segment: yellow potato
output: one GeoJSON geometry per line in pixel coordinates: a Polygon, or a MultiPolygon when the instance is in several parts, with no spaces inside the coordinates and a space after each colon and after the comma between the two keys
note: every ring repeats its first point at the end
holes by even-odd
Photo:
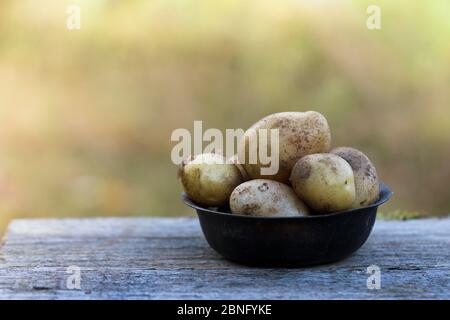
{"type": "Polygon", "coordinates": [[[352,168],[355,181],[355,189],[356,195],[355,200],[352,206],[353,208],[357,208],[369,205],[375,202],[379,197],[379,182],[377,172],[375,167],[367,156],[359,150],[348,147],[338,147],[340,148],[335,148],[330,152],[339,156],[348,162],[352,168]]]}
{"type": "Polygon", "coordinates": [[[229,197],[234,188],[242,182],[242,178],[238,169],[234,164],[226,163],[226,159],[222,155],[209,153],[199,155],[191,159],[187,159],[180,167],[179,174],[183,187],[189,198],[200,205],[209,206],[220,206],[228,203],[229,197]]]}
{"type": "MultiPolygon", "coordinates": [[[[274,180],[285,183],[289,183],[289,177],[294,164],[302,157],[309,154],[328,152],[330,148],[331,138],[330,129],[326,119],[322,114],[314,111],[308,111],[306,112],[288,112],[276,113],[265,117],[257,122],[247,130],[238,145],[238,152],[240,163],[242,163],[248,175],[253,179],[261,178],[274,180]],[[252,133],[261,129],[279,129],[279,171],[274,175],[261,175],[261,168],[270,166],[262,163],[257,155],[257,163],[250,163],[250,148],[252,133]]],[[[260,142],[258,139],[258,151],[260,147],[260,142]]]]}
{"type": "Polygon", "coordinates": [[[284,217],[293,216],[304,216],[309,214],[309,209],[296,195],[290,187],[282,183],[276,181],[264,179],[257,179],[244,182],[235,188],[230,197],[230,207],[233,214],[238,214],[254,216],[284,217]]]}
{"type": "Polygon", "coordinates": [[[292,171],[290,179],[295,193],[312,209],[317,212],[326,213],[349,209],[352,205],[355,199],[354,175],[351,167],[345,160],[338,156],[333,154],[321,153],[323,154],[316,154],[308,155],[300,159],[295,165],[292,171]]]}

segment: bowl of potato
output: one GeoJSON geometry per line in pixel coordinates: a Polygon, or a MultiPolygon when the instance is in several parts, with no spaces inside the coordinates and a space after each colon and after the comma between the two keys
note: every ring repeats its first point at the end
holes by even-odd
{"type": "Polygon", "coordinates": [[[302,112],[283,112],[270,115],[256,122],[244,135],[238,144],[238,155],[228,160],[219,154],[207,153],[188,158],[180,165],[179,176],[184,190],[182,197],[185,204],[196,210],[204,236],[211,247],[227,259],[247,265],[291,267],[323,264],[338,261],[352,254],[362,246],[369,236],[374,225],[378,206],[388,201],[392,194],[389,188],[379,180],[375,166],[362,151],[349,147],[331,148],[331,135],[328,123],[324,116],[314,111],[302,112]],[[248,156],[248,132],[253,132],[262,129],[279,129],[279,169],[276,174],[262,175],[261,168],[268,165],[261,162],[246,163],[240,156],[248,156]]]}

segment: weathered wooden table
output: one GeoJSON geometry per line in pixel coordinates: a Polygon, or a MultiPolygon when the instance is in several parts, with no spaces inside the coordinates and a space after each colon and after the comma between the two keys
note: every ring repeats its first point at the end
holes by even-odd
{"type": "Polygon", "coordinates": [[[10,224],[0,249],[0,299],[15,299],[371,299],[450,298],[450,218],[406,221],[377,221],[373,232],[366,244],[354,255],[339,263],[309,268],[287,269],[253,268],[234,264],[223,259],[210,248],[204,239],[196,218],[104,218],[98,219],[64,219],[16,220],[10,224]],[[367,267],[375,265],[380,268],[380,277],[375,273],[369,282],[369,287],[376,287],[377,279],[381,280],[379,289],[369,289],[367,267]]]}

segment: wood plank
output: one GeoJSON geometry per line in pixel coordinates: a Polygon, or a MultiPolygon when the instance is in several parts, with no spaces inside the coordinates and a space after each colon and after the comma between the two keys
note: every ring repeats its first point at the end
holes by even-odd
{"type": "Polygon", "coordinates": [[[100,218],[96,219],[52,219],[14,220],[9,227],[0,250],[0,299],[270,299],[450,299],[450,219],[437,219],[404,221],[377,221],[375,228],[367,243],[354,255],[339,263],[309,268],[289,269],[254,268],[242,266],[224,260],[209,247],[203,237],[196,218],[100,218]],[[381,290],[369,290],[366,285],[367,277],[367,267],[373,264],[381,267],[381,290]],[[67,268],[74,265],[81,268],[81,290],[69,290],[65,284],[68,277],[67,268]]]}

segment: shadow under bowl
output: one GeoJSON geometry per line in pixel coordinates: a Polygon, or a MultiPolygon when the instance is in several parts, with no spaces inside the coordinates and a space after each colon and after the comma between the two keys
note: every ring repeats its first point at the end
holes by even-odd
{"type": "Polygon", "coordinates": [[[202,231],[209,245],[222,256],[232,261],[246,265],[268,267],[293,267],[325,264],[341,260],[358,250],[365,242],[369,236],[375,222],[378,206],[388,201],[392,194],[391,190],[381,181],[379,199],[374,203],[365,207],[328,214],[313,215],[302,217],[259,217],[231,214],[228,207],[221,207],[217,211],[199,206],[190,200],[184,192],[182,196],[184,203],[197,211],[202,231]]]}

